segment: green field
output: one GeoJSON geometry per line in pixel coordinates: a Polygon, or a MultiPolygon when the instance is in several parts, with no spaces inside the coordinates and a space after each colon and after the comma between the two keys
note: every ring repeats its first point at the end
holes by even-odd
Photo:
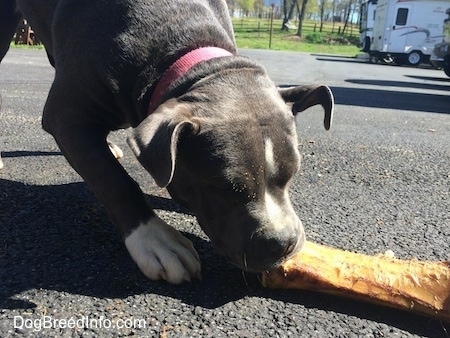
{"type": "MultiPolygon", "coordinates": [[[[307,21],[303,24],[303,31],[302,38],[296,35],[298,29],[294,28],[287,32],[281,30],[281,20],[274,20],[273,25],[271,45],[270,48],[274,50],[281,50],[322,53],[327,53],[354,56],[360,51],[357,45],[359,41],[359,34],[358,27],[352,26],[348,34],[342,35],[338,34],[339,30],[343,28],[343,23],[336,23],[334,27],[331,22],[324,24],[323,31],[319,33],[319,22],[307,21]]],[[[269,49],[270,37],[270,21],[267,19],[245,18],[238,18],[233,20],[236,42],[239,48],[269,49]]]]}
{"type": "MultiPolygon", "coordinates": [[[[296,35],[297,29],[294,28],[287,32],[281,30],[281,20],[273,20],[272,38],[270,42],[270,22],[268,19],[246,18],[234,18],[233,25],[236,41],[238,48],[269,49],[269,42],[271,50],[277,50],[296,51],[314,53],[325,53],[354,56],[360,51],[358,46],[359,37],[358,27],[352,26],[349,34],[341,35],[337,32],[343,27],[343,23],[336,23],[333,28],[332,23],[326,23],[323,28],[323,32],[319,32],[319,22],[310,21],[306,21],[303,26],[303,34],[302,38],[296,35]]],[[[43,48],[43,45],[34,46],[20,45],[16,45],[12,42],[10,47],[21,48],[43,48]]]]}
{"type": "Polygon", "coordinates": [[[11,42],[10,47],[11,48],[31,49],[44,49],[44,46],[42,44],[36,45],[17,44],[16,44],[13,42],[11,42]]]}

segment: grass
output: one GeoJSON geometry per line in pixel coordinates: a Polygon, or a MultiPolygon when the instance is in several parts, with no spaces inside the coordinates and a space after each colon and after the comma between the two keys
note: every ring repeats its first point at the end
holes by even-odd
{"type": "MultiPolygon", "coordinates": [[[[295,34],[298,29],[294,28],[287,32],[281,30],[281,20],[274,20],[273,25],[272,37],[270,49],[277,50],[323,53],[337,54],[341,55],[354,56],[360,51],[357,45],[359,41],[359,33],[357,27],[352,26],[352,34],[342,35],[338,34],[339,27],[336,23],[334,29],[331,23],[324,24],[323,32],[318,32],[319,23],[315,22],[305,22],[303,26],[303,37],[301,38],[295,34]]],[[[240,19],[233,19],[233,24],[237,46],[241,48],[269,49],[270,31],[270,22],[266,19],[248,18],[240,19]]]]}
{"type": "MultiPolygon", "coordinates": [[[[359,41],[359,32],[356,26],[351,26],[351,34],[342,35],[338,34],[339,29],[339,25],[343,26],[343,23],[338,23],[333,27],[332,23],[324,23],[323,32],[319,32],[319,23],[312,21],[306,21],[303,26],[303,37],[301,38],[295,34],[298,29],[294,28],[287,32],[281,30],[281,20],[274,20],[270,49],[275,50],[294,51],[312,53],[325,53],[341,55],[354,56],[360,51],[357,45],[359,41]]],[[[270,23],[268,19],[248,18],[233,18],[233,25],[236,41],[238,48],[269,49],[270,31],[270,23]]],[[[30,46],[22,44],[15,45],[12,41],[11,47],[15,48],[30,49],[44,49],[43,45],[30,46]]]]}
{"type": "Polygon", "coordinates": [[[13,41],[12,43],[11,41],[10,48],[27,49],[44,49],[44,45],[41,44],[37,45],[18,44],[15,44],[13,41]]]}

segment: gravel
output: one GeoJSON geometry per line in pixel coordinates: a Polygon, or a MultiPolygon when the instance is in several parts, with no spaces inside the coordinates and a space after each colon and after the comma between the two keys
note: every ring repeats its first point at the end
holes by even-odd
{"type": "MultiPolygon", "coordinates": [[[[61,155],[52,138],[40,129],[40,115],[54,72],[45,59],[45,51],[12,49],[0,67],[0,93],[3,98],[0,129],[0,147],[5,166],[0,172],[0,337],[126,337],[447,337],[450,327],[435,319],[342,298],[305,291],[266,290],[260,285],[259,276],[243,273],[225,260],[199,228],[194,216],[174,203],[164,190],[160,189],[138,163],[124,142],[128,131],[114,132],[112,138],[124,151],[123,165],[140,184],[158,214],[192,240],[201,257],[203,280],[179,286],[146,280],[132,261],[103,209],[61,155]]],[[[309,239],[336,247],[372,254],[390,249],[399,257],[449,261],[450,235],[450,174],[449,167],[450,115],[438,111],[450,107],[450,84],[442,73],[428,68],[412,68],[369,65],[350,59],[321,55],[322,61],[309,54],[260,51],[241,51],[262,61],[278,84],[320,82],[329,83],[335,91],[337,105],[333,131],[325,132],[320,124],[323,112],[315,106],[297,117],[302,166],[291,189],[292,202],[305,226],[309,239]],[[378,80],[386,78],[420,85],[422,89],[417,94],[417,108],[430,104],[431,110],[397,109],[402,104],[395,91],[417,92],[413,86],[390,89],[391,101],[383,101],[386,88],[379,92],[377,85],[345,82],[348,77],[358,77],[362,68],[370,70],[360,78],[378,80]],[[364,103],[364,98],[340,96],[354,89],[365,90],[380,102],[380,107],[364,103]],[[445,107],[435,104],[433,97],[447,103],[445,107]],[[299,77],[297,70],[305,69],[305,76],[299,77]]]]}

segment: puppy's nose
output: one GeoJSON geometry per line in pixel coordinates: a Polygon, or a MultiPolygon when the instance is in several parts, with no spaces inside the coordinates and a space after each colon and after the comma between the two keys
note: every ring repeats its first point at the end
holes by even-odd
{"type": "Polygon", "coordinates": [[[283,236],[269,236],[263,232],[258,232],[252,236],[247,252],[247,266],[250,271],[260,272],[270,268],[301,248],[304,241],[303,236],[300,236],[296,233],[283,236]]]}
{"type": "Polygon", "coordinates": [[[265,254],[269,257],[275,258],[276,259],[284,256],[288,256],[294,249],[296,244],[297,238],[291,237],[292,238],[282,240],[273,238],[265,239],[265,238],[257,240],[256,244],[255,242],[256,250],[261,254],[265,254]]]}

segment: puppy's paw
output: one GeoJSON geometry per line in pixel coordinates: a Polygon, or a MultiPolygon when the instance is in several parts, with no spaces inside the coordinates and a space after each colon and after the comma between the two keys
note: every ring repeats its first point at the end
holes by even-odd
{"type": "Polygon", "coordinates": [[[154,280],[163,279],[173,284],[178,284],[189,281],[193,278],[201,279],[201,266],[199,257],[191,241],[186,238],[159,218],[155,216],[148,223],[142,224],[131,233],[125,240],[125,244],[131,256],[141,270],[149,279],[154,280]]]}
{"type": "Polygon", "coordinates": [[[121,149],[116,145],[113,143],[107,140],[108,146],[111,152],[116,159],[119,159],[123,157],[123,153],[121,149]]]}

